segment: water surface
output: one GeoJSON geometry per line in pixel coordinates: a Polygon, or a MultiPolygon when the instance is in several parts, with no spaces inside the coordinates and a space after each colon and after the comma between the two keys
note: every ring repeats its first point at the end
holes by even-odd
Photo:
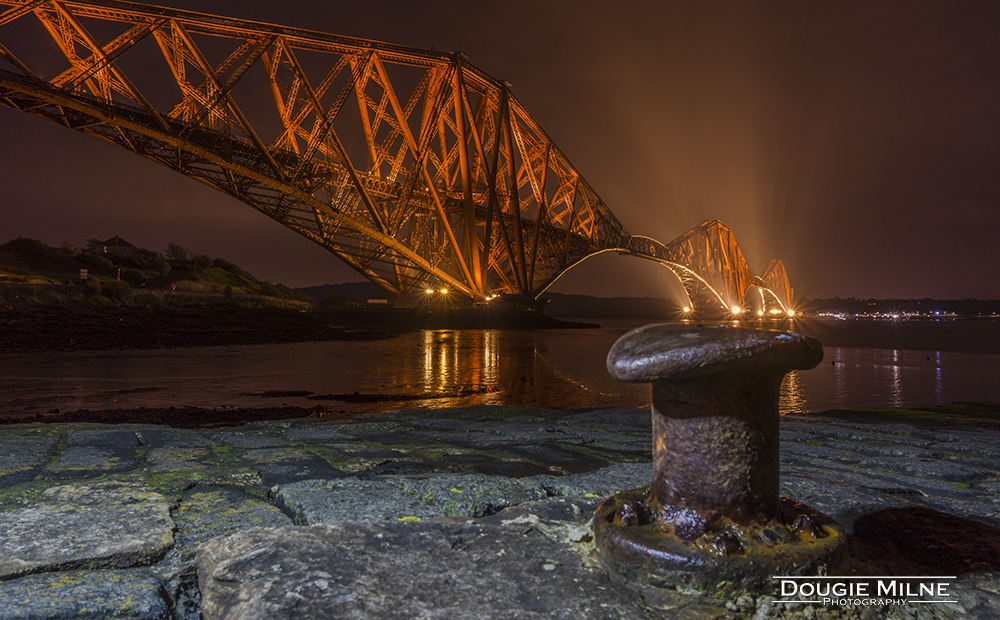
{"type": "MultiPolygon", "coordinates": [[[[617,338],[642,321],[603,321],[605,328],[572,330],[423,330],[380,340],[93,352],[0,353],[0,410],[7,414],[137,407],[246,407],[283,404],[310,407],[321,405],[332,411],[378,411],[406,407],[446,407],[482,404],[533,406],[558,409],[608,407],[647,408],[651,399],[649,385],[617,383],[605,370],[606,353],[617,338]],[[335,398],[357,392],[358,398],[335,398]]],[[[912,407],[971,400],[1000,400],[1000,354],[982,352],[984,340],[1000,344],[1000,321],[935,323],[915,322],[908,325],[852,325],[838,333],[834,324],[798,324],[805,332],[819,332],[835,343],[891,343],[898,348],[871,346],[827,346],[823,362],[815,369],[790,373],[782,386],[781,411],[789,414],[841,408],[912,407]],[[921,350],[929,342],[942,350],[921,350]]]]}

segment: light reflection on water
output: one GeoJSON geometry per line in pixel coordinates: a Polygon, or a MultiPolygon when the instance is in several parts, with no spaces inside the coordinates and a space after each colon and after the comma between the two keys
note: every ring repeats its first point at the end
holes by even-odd
{"type": "MultiPolygon", "coordinates": [[[[639,323],[586,330],[426,330],[375,341],[332,342],[128,351],[0,354],[0,411],[6,414],[135,407],[243,407],[287,405],[310,407],[322,405],[333,411],[384,411],[392,408],[464,406],[478,404],[532,406],[551,408],[647,408],[650,398],[649,385],[619,383],[606,374],[605,354],[617,338],[639,323]],[[365,402],[311,399],[307,396],[354,394],[380,396],[365,402]],[[263,392],[285,392],[276,397],[261,397],[263,392]]],[[[1000,354],[839,347],[827,347],[823,362],[814,370],[791,372],[782,383],[780,409],[784,414],[842,408],[900,407],[941,404],[961,400],[1000,400],[1000,354]]]]}

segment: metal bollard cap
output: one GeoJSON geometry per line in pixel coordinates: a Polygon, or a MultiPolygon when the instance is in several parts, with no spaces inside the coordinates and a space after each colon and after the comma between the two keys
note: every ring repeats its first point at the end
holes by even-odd
{"type": "Polygon", "coordinates": [[[816,339],[799,333],[745,328],[722,325],[652,324],[630,331],[617,340],[609,352],[607,359],[607,371],[618,381],[635,383],[694,378],[722,371],[757,369],[782,373],[796,369],[810,369],[819,364],[823,357],[822,345],[816,339]]]}

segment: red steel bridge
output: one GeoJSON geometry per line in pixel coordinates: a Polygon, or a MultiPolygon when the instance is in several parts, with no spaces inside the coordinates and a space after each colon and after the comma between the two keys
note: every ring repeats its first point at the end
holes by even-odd
{"type": "Polygon", "coordinates": [[[504,295],[527,301],[535,299],[568,269],[596,253],[612,251],[660,262],[680,277],[693,310],[720,313],[751,304],[772,314],[789,310],[792,293],[781,261],[774,260],[760,277],[752,275],[730,229],[719,221],[705,222],[666,245],[651,238],[631,235],[512,93],[508,83],[495,80],[467,62],[464,56],[300,29],[115,0],[0,0],[0,103],[122,147],[230,195],[320,245],[391,294],[416,295],[429,286],[443,286],[477,301],[504,295]]]}

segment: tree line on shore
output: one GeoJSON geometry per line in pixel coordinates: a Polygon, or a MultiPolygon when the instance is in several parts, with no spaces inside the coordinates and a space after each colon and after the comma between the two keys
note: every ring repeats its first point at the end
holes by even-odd
{"type": "Polygon", "coordinates": [[[126,304],[162,300],[164,295],[176,297],[219,296],[229,299],[240,297],[265,297],[311,305],[313,300],[291,287],[259,280],[238,266],[226,260],[202,254],[193,255],[180,245],[169,243],[164,254],[131,245],[127,253],[108,252],[99,240],[91,239],[83,249],[66,243],[56,248],[35,239],[19,237],[0,245],[0,301],[7,303],[43,303],[54,304],[84,302],[126,304]]]}

